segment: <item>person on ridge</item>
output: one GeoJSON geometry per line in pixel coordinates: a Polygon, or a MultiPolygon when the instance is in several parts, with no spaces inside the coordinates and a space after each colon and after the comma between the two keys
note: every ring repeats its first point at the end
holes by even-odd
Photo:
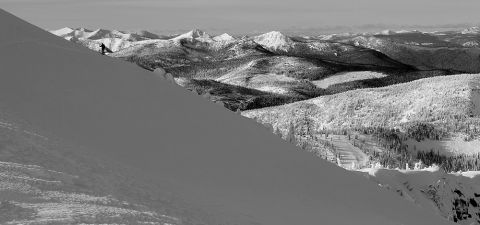
{"type": "Polygon", "coordinates": [[[106,47],[103,42],[102,44],[101,42],[100,48],[101,46],[101,54],[104,55],[105,55],[106,47]]]}

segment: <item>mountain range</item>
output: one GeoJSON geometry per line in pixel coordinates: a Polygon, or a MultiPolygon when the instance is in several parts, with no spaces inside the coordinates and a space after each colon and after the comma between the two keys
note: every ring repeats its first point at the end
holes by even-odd
{"type": "Polygon", "coordinates": [[[384,86],[411,81],[422,78],[455,74],[480,72],[480,51],[477,47],[480,36],[474,27],[461,31],[434,32],[406,31],[392,31],[388,30],[376,33],[352,33],[311,36],[288,36],[276,31],[254,36],[233,37],[227,34],[212,36],[200,30],[195,30],[179,35],[151,35],[142,36],[137,33],[113,31],[63,28],[52,32],[57,35],[97,51],[102,42],[115,52],[111,56],[133,62],[144,68],[152,71],[161,68],[172,74],[179,83],[201,95],[209,93],[215,101],[222,102],[226,107],[234,111],[253,109],[284,104],[359,88],[384,86]],[[321,86],[324,79],[339,79],[346,79],[333,85],[321,86]],[[363,78],[359,78],[357,74],[362,74],[363,78]]]}

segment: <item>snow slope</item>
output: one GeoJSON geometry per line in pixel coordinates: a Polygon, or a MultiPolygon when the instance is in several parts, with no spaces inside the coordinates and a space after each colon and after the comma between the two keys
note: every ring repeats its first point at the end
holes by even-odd
{"type": "Polygon", "coordinates": [[[162,186],[165,193],[173,193],[191,204],[193,208],[202,208],[204,224],[260,224],[267,225],[298,224],[369,224],[373,225],[406,224],[432,224],[439,225],[451,223],[379,187],[364,177],[356,175],[297,150],[252,121],[241,117],[184,90],[133,65],[111,58],[102,56],[77,46],[27,23],[0,9],[0,12],[0,56],[0,102],[15,115],[28,121],[31,125],[65,139],[85,146],[89,154],[105,157],[144,172],[145,179],[162,186]]]}
{"type": "Polygon", "coordinates": [[[80,179],[79,177],[61,172],[50,170],[40,166],[6,162],[0,162],[0,224],[79,224],[83,223],[98,224],[117,224],[126,222],[130,224],[154,224],[158,225],[171,224],[177,224],[175,218],[170,218],[150,211],[144,206],[137,205],[108,196],[101,196],[91,193],[78,191],[74,184],[80,179]]]}
{"type": "MultiPolygon", "coordinates": [[[[38,134],[41,132],[10,115],[2,107],[0,115],[0,224],[23,224],[27,225],[46,224],[153,224],[163,225],[172,224],[185,224],[180,220],[164,215],[171,214],[172,209],[180,208],[170,204],[168,198],[161,198],[156,188],[141,180],[141,173],[130,168],[110,162],[108,158],[100,158],[96,155],[92,157],[79,147],[65,142],[47,134],[38,134]]],[[[181,213],[186,210],[182,209],[177,215],[184,219],[181,213]]]]}

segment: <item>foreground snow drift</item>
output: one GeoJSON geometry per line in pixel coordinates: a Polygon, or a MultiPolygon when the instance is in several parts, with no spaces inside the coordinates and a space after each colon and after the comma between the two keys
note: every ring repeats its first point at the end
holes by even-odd
{"type": "Polygon", "coordinates": [[[106,157],[142,172],[145,179],[159,186],[162,193],[178,195],[177,202],[186,202],[191,205],[182,213],[186,218],[195,217],[198,224],[258,224],[271,225],[294,224],[369,224],[373,225],[404,224],[450,224],[450,222],[387,191],[365,178],[346,171],[332,164],[320,160],[285,143],[252,121],[234,114],[186,91],[133,65],[124,63],[119,60],[98,55],[26,23],[4,11],[0,11],[0,64],[0,102],[16,116],[45,131],[86,147],[85,153],[100,157],[106,157]]]}

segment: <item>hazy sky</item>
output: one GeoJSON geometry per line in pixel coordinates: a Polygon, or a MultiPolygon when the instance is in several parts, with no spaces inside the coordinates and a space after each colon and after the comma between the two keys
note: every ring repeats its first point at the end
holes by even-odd
{"type": "Polygon", "coordinates": [[[147,29],[166,33],[197,28],[217,33],[224,32],[234,32],[238,33],[273,30],[314,30],[327,27],[368,25],[365,29],[374,25],[420,25],[425,26],[451,24],[480,24],[480,0],[135,0],[0,0],[0,7],[44,28],[53,29],[68,26],[93,28],[102,27],[128,30],[147,29]]]}

